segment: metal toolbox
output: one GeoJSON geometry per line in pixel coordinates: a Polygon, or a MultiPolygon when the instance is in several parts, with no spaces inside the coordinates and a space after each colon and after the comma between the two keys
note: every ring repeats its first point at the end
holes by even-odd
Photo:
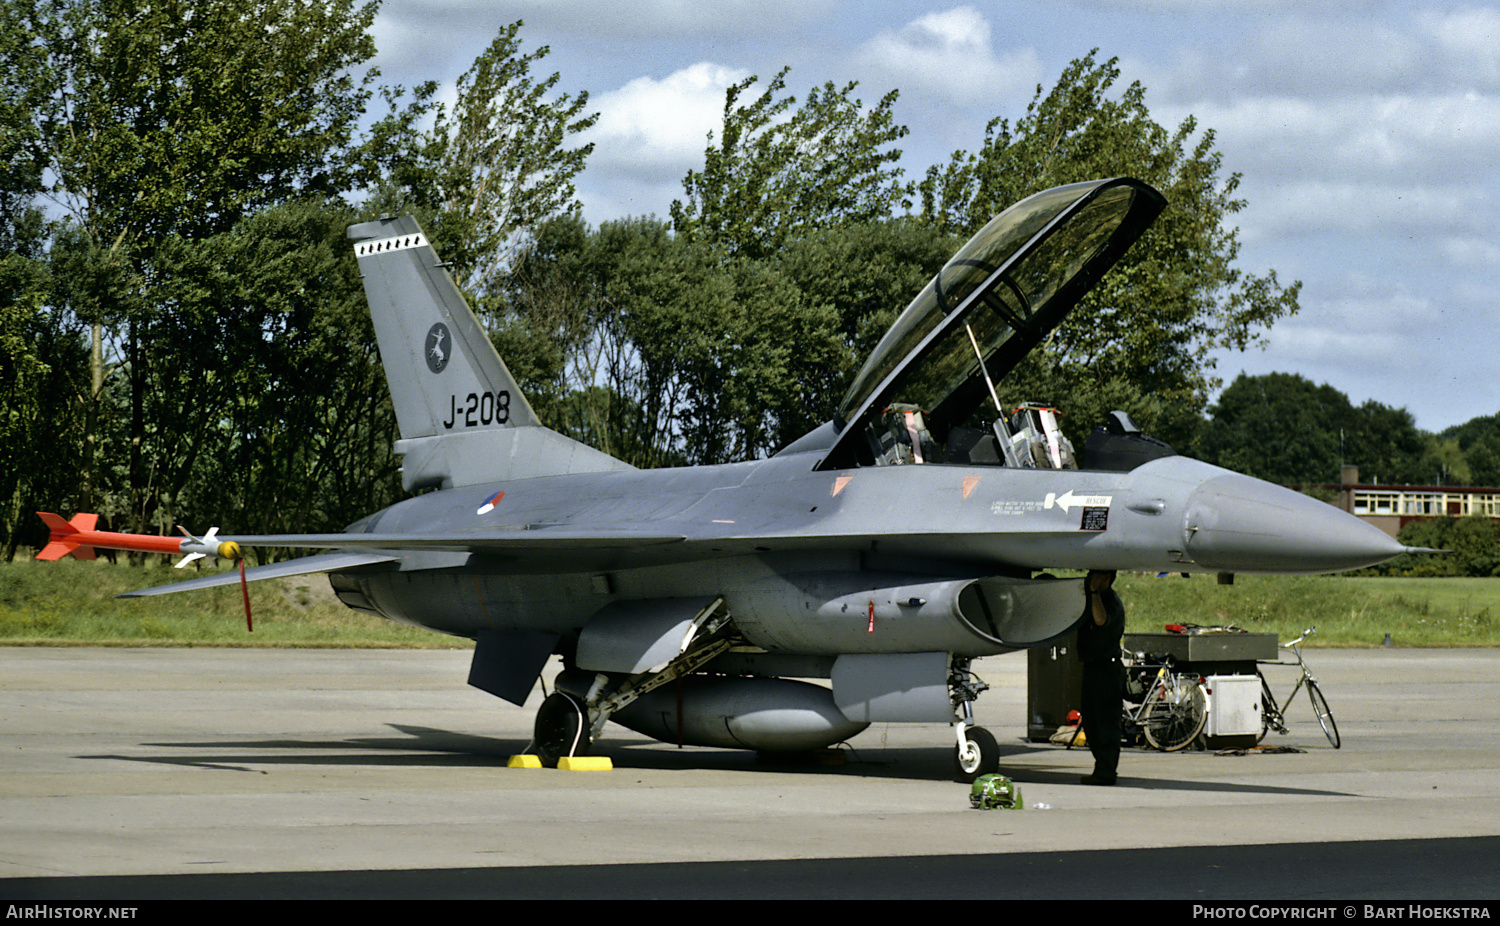
{"type": "Polygon", "coordinates": [[[1167,633],[1148,633],[1144,634],[1125,634],[1122,644],[1127,650],[1171,657],[1178,663],[1202,663],[1272,661],[1278,660],[1278,637],[1270,633],[1215,633],[1193,634],[1167,633]]]}

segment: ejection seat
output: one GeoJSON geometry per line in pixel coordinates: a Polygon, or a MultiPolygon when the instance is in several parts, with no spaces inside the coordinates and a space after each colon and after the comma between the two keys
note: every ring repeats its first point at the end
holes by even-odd
{"type": "Polygon", "coordinates": [[[870,427],[869,436],[872,450],[879,465],[939,462],[942,458],[941,452],[926,425],[923,411],[915,405],[894,404],[887,408],[881,418],[881,428],[870,427]]]}
{"type": "Polygon", "coordinates": [[[1011,429],[1017,440],[1017,450],[1023,466],[1056,469],[1078,469],[1072,444],[1063,434],[1057,420],[1058,410],[1043,403],[1024,403],[1014,411],[1011,420],[1011,429]]]}

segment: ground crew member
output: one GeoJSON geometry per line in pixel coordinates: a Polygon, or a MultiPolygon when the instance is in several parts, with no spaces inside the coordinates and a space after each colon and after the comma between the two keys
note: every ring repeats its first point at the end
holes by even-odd
{"type": "Polygon", "coordinates": [[[1121,661],[1121,643],[1125,622],[1125,613],[1122,601],[1112,588],[1116,575],[1115,571],[1090,571],[1085,583],[1087,604],[1078,634],[1077,652],[1082,663],[1082,724],[1087,743],[1095,761],[1094,773],[1081,777],[1081,783],[1092,785],[1112,785],[1116,783],[1121,744],[1124,672],[1121,661]]]}

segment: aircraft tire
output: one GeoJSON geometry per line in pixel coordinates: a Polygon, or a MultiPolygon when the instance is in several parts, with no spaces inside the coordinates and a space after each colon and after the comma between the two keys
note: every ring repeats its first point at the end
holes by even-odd
{"type": "Polygon", "coordinates": [[[590,755],[591,739],[585,712],[576,698],[564,692],[555,691],[543,701],[536,714],[533,743],[537,755],[545,767],[556,767],[560,758],[590,755]]]}
{"type": "Polygon", "coordinates": [[[982,775],[997,772],[999,764],[999,751],[998,744],[993,735],[984,728],[976,726],[966,730],[965,748],[955,747],[954,762],[957,780],[970,784],[982,775]]]}

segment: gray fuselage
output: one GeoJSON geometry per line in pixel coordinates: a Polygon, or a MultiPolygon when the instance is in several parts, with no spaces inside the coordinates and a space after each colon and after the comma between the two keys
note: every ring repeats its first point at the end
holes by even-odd
{"type": "MultiPolygon", "coordinates": [[[[865,608],[848,616],[849,637],[838,644],[814,644],[777,628],[815,619],[819,605],[901,580],[964,579],[995,575],[1024,578],[1042,569],[1108,569],[1159,572],[1329,572],[1385,560],[1401,547],[1374,527],[1310,497],[1178,455],[1154,460],[1126,473],[941,464],[866,467],[842,471],[814,471],[817,454],[792,454],[746,464],[537,477],[433,492],[394,505],[350,528],[376,534],[443,532],[460,544],[466,534],[529,530],[539,539],[564,531],[620,532],[621,542],[611,548],[405,552],[396,567],[356,575],[369,607],[387,617],[467,637],[492,628],[521,628],[570,635],[614,600],[722,597],[751,640],[771,650],[908,651],[914,641],[871,633],[865,608]]],[[[918,648],[982,654],[1011,648],[975,640],[935,639],[918,648]]]]}

